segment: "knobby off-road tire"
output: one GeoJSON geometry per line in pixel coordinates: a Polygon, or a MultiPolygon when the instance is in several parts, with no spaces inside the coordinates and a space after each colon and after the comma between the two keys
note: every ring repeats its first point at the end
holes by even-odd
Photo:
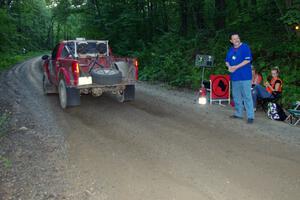
{"type": "Polygon", "coordinates": [[[120,62],[115,62],[114,65],[119,71],[121,71],[123,79],[128,80],[134,80],[135,78],[135,68],[134,66],[130,66],[129,63],[122,61],[118,61],[120,62]]]}

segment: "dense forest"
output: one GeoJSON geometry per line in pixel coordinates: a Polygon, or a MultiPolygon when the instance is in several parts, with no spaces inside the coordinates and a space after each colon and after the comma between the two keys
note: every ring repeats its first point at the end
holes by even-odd
{"type": "Polygon", "coordinates": [[[253,63],[260,73],[267,75],[271,67],[278,66],[281,71],[281,76],[284,81],[284,94],[281,102],[285,104],[300,99],[300,32],[299,28],[300,22],[300,0],[0,0],[0,51],[2,59],[24,53],[24,48],[30,52],[50,49],[59,41],[65,39],[73,39],[77,37],[84,37],[90,39],[108,39],[116,54],[135,56],[139,58],[140,66],[140,79],[144,80],[165,82],[173,86],[193,88],[199,87],[200,81],[199,69],[194,67],[194,60],[196,53],[215,55],[215,68],[207,72],[212,73],[227,73],[224,63],[225,54],[230,45],[228,37],[229,33],[236,32],[240,34],[242,41],[249,44],[253,53],[254,59],[253,63]]]}

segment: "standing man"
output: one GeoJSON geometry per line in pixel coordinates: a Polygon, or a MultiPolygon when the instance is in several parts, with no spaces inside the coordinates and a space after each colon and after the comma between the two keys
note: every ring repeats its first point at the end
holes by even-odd
{"type": "Polygon", "coordinates": [[[247,113],[247,123],[252,124],[254,120],[254,115],[253,102],[251,92],[251,87],[252,75],[251,64],[252,58],[251,51],[248,45],[241,42],[238,33],[234,33],[230,35],[230,41],[233,45],[227,53],[226,60],[226,65],[228,69],[231,74],[230,75],[232,83],[232,92],[235,105],[235,114],[231,116],[231,118],[238,119],[242,119],[243,115],[244,105],[247,113]]]}

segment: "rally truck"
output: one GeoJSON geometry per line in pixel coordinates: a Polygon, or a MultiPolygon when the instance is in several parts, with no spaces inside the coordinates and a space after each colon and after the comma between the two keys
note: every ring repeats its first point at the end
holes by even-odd
{"type": "Polygon", "coordinates": [[[116,96],[118,101],[122,102],[135,100],[135,84],[138,78],[138,62],[136,58],[131,58],[114,56],[107,40],[86,40],[83,38],[78,38],[75,40],[63,41],[57,44],[50,55],[46,55],[42,56],[43,64],[43,90],[45,94],[58,93],[61,108],[64,109],[70,106],[76,106],[80,105],[80,99],[81,95],[90,94],[97,97],[108,91],[116,96]]]}

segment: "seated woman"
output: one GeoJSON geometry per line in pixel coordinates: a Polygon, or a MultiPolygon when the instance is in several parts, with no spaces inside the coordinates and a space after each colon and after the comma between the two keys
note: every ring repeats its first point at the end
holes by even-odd
{"type": "Polygon", "coordinates": [[[258,84],[261,84],[262,78],[262,77],[256,70],[252,64],[252,85],[253,87],[258,84]]]}
{"type": "Polygon", "coordinates": [[[257,101],[258,98],[262,98],[263,99],[267,98],[274,99],[282,92],[282,81],[279,77],[279,71],[278,67],[276,67],[271,70],[271,74],[272,78],[270,82],[265,82],[265,88],[260,85],[255,85],[252,91],[252,94],[254,109],[256,109],[257,101]]]}

